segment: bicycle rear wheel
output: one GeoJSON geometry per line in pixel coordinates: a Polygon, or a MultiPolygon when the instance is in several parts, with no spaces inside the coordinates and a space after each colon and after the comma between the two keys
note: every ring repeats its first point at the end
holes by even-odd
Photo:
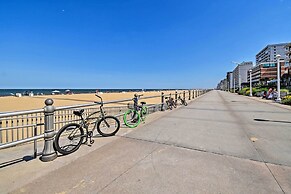
{"type": "Polygon", "coordinates": [[[129,127],[130,128],[134,128],[138,126],[140,122],[141,118],[140,119],[140,114],[135,110],[131,110],[131,109],[129,110],[125,113],[123,118],[125,125],[129,127]]]}
{"type": "Polygon", "coordinates": [[[111,136],[115,135],[118,131],[120,127],[120,123],[118,119],[116,117],[112,116],[106,116],[100,120],[97,124],[97,130],[99,134],[105,137],[111,136]]]}
{"type": "Polygon", "coordinates": [[[56,135],[54,143],[55,145],[55,149],[60,153],[64,155],[66,155],[75,152],[80,146],[83,140],[84,136],[84,131],[82,127],[79,124],[75,123],[71,123],[64,126],[60,129],[56,135]]]}

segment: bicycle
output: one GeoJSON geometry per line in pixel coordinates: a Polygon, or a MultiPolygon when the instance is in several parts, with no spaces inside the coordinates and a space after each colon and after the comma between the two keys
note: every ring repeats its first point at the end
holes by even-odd
{"type": "Polygon", "coordinates": [[[181,96],[179,94],[178,100],[180,100],[181,104],[185,106],[187,106],[188,105],[185,99],[181,98],[181,96]]]}
{"type": "Polygon", "coordinates": [[[174,102],[173,98],[167,97],[164,98],[169,100],[166,100],[166,102],[168,109],[172,110],[174,106],[175,109],[177,107],[175,101],[174,102]]]}
{"type": "Polygon", "coordinates": [[[97,97],[101,99],[101,102],[94,102],[96,103],[100,103],[99,111],[94,112],[90,114],[85,118],[83,117],[84,109],[78,110],[73,111],[73,114],[81,118],[80,123],[70,123],[64,126],[57,132],[54,143],[55,148],[60,154],[66,155],[74,152],[79,149],[80,145],[87,143],[89,138],[91,144],[95,143],[92,139],[94,129],[96,128],[98,132],[101,136],[106,137],[115,135],[118,131],[120,127],[120,122],[116,117],[112,116],[106,116],[103,107],[103,101],[100,96],[96,95],[97,97]]]}
{"type": "Polygon", "coordinates": [[[141,121],[145,121],[145,118],[148,112],[148,110],[146,106],[145,107],[146,102],[141,102],[141,105],[138,105],[138,101],[141,95],[139,95],[135,94],[133,99],[132,100],[134,101],[133,108],[128,104],[128,106],[129,110],[125,112],[123,118],[125,125],[129,127],[129,128],[133,128],[137,127],[140,123],[141,121]]]}

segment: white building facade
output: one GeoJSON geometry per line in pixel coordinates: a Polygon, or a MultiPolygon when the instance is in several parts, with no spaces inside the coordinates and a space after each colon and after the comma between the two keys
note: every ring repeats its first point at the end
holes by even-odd
{"type": "Polygon", "coordinates": [[[246,84],[248,81],[247,79],[248,75],[248,71],[253,67],[253,63],[251,62],[243,62],[239,64],[238,64],[235,69],[234,69],[232,73],[233,73],[233,84],[235,88],[237,88],[241,89],[242,84],[246,84]]]}

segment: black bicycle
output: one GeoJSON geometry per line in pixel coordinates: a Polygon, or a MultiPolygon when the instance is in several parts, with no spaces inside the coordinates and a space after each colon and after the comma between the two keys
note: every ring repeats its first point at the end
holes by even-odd
{"type": "Polygon", "coordinates": [[[54,143],[55,148],[60,154],[66,155],[75,152],[79,148],[82,143],[84,144],[88,142],[88,138],[91,145],[95,142],[92,138],[94,129],[96,129],[100,135],[106,137],[110,136],[114,136],[118,131],[120,127],[120,122],[116,117],[112,116],[106,116],[103,107],[103,101],[100,96],[96,95],[97,97],[101,99],[101,102],[94,102],[100,104],[100,111],[97,111],[90,114],[84,119],[83,112],[84,114],[84,109],[73,111],[73,114],[80,117],[81,119],[80,123],[70,123],[64,126],[57,132],[54,143]]]}
{"type": "Polygon", "coordinates": [[[187,106],[188,105],[185,99],[181,98],[181,96],[179,94],[178,100],[180,100],[181,104],[185,106],[187,106]]]}
{"type": "Polygon", "coordinates": [[[165,97],[167,106],[168,109],[172,110],[172,109],[177,107],[177,106],[173,98],[169,97],[165,97]]]}

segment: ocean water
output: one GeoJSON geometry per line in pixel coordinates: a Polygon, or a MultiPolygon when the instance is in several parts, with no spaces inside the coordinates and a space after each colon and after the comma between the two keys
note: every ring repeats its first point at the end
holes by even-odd
{"type": "MultiPolygon", "coordinates": [[[[16,94],[14,93],[20,93],[23,95],[27,95],[31,92],[33,92],[34,95],[51,95],[52,93],[52,91],[56,90],[60,91],[61,94],[65,94],[67,89],[0,89],[0,96],[11,96],[16,94]]],[[[98,89],[98,92],[105,92],[103,93],[110,92],[123,92],[123,91],[127,92],[131,91],[135,92],[146,91],[152,91],[169,90],[173,90],[171,89],[98,89]]],[[[70,90],[73,94],[90,93],[95,93],[96,91],[96,89],[70,89],[70,90]]]]}

